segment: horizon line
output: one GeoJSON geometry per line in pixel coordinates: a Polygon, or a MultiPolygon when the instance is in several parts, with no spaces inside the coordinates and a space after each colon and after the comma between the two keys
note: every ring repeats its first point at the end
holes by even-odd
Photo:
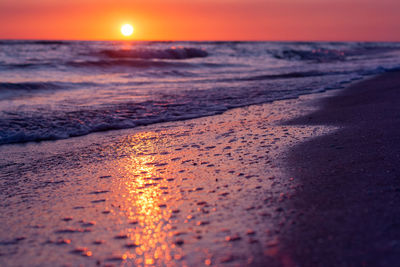
{"type": "Polygon", "coordinates": [[[70,41],[93,42],[146,42],[297,42],[301,43],[312,42],[322,42],[331,43],[338,42],[336,43],[354,42],[373,43],[377,42],[384,43],[400,43],[400,40],[396,41],[384,40],[348,40],[344,39],[340,40],[323,40],[315,39],[305,40],[307,39],[298,40],[292,39],[284,40],[272,39],[274,40],[258,39],[242,39],[244,40],[236,39],[224,39],[220,40],[204,39],[189,39],[185,40],[181,39],[135,39],[60,39],[40,38],[36,39],[32,38],[0,38],[0,41],[47,41],[51,42],[62,41],[70,41]]]}

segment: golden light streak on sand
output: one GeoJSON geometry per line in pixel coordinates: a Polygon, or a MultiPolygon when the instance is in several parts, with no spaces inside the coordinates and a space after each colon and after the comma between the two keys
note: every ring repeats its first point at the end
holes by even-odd
{"type": "MultiPolygon", "coordinates": [[[[171,246],[171,242],[167,240],[170,227],[169,222],[171,211],[166,208],[165,204],[169,201],[166,196],[160,188],[161,184],[155,166],[160,159],[155,155],[145,155],[139,156],[132,153],[129,158],[118,162],[120,171],[124,173],[124,176],[130,178],[125,180],[122,184],[127,194],[120,197],[121,206],[122,210],[127,218],[131,223],[131,228],[127,229],[128,238],[134,248],[126,251],[127,258],[137,264],[151,265],[156,263],[157,260],[161,260],[164,264],[173,259],[175,255],[171,254],[171,250],[175,245],[171,246]]],[[[132,151],[142,151],[148,149],[152,149],[153,144],[150,142],[146,142],[144,147],[138,147],[133,140],[132,145],[132,151]]],[[[144,135],[143,138],[147,139],[150,136],[144,135]]]]}

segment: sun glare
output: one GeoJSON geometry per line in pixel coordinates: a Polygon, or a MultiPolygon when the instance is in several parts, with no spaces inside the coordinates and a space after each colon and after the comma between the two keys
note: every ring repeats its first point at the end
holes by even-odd
{"type": "Polygon", "coordinates": [[[127,36],[125,37],[131,36],[134,30],[135,29],[131,26],[133,25],[128,24],[124,24],[121,28],[121,31],[122,35],[127,36]]]}

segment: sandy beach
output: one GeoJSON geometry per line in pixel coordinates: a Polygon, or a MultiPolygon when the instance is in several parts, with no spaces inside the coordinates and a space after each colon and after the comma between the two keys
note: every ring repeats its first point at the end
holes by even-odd
{"type": "Polygon", "coordinates": [[[296,224],[288,227],[283,237],[285,245],[291,259],[301,266],[397,266],[400,262],[400,233],[399,229],[400,217],[400,191],[399,176],[400,144],[399,140],[400,132],[399,102],[400,76],[399,72],[393,72],[364,81],[341,92],[336,97],[330,97],[320,101],[321,110],[290,121],[290,125],[324,125],[339,126],[338,130],[326,135],[318,137],[300,144],[288,153],[287,169],[293,176],[302,181],[302,186],[298,188],[291,201],[290,208],[304,214],[296,218],[296,224]]]}
{"type": "Polygon", "coordinates": [[[87,266],[141,266],[145,265],[168,266],[393,266],[399,262],[399,190],[398,177],[399,143],[398,90],[400,83],[399,73],[390,73],[364,81],[348,89],[303,96],[299,98],[230,110],[220,115],[191,120],[158,124],[133,129],[98,133],[70,139],[18,145],[0,146],[1,190],[0,262],[1,266],[76,266],[80,264],[87,266]]]}

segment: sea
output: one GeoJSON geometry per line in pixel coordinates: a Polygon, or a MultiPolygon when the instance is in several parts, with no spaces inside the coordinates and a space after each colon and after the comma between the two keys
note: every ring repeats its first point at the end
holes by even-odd
{"type": "Polygon", "coordinates": [[[0,44],[0,145],[63,139],[85,135],[95,132],[130,128],[162,122],[182,120],[218,114],[233,108],[297,97],[301,95],[342,88],[351,82],[389,71],[400,70],[400,43],[342,42],[189,42],[93,41],[39,41],[2,40],[0,44]]]}

